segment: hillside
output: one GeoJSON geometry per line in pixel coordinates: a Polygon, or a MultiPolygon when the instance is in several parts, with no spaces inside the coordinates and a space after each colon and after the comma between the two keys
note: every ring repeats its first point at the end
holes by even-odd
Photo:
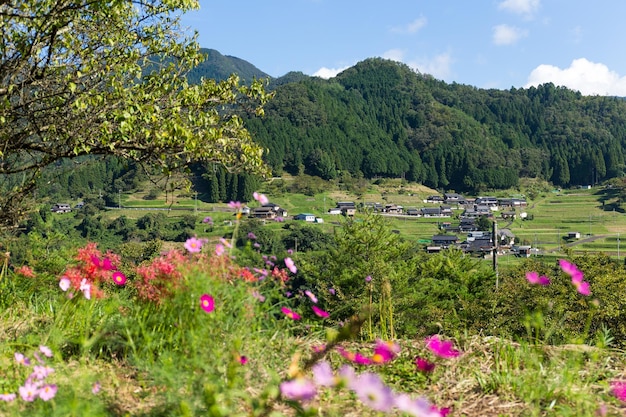
{"type": "Polygon", "coordinates": [[[223,55],[218,50],[202,48],[201,51],[207,58],[191,71],[187,74],[188,80],[192,83],[198,83],[202,77],[209,79],[221,80],[225,80],[233,73],[239,75],[243,84],[250,82],[255,78],[270,78],[270,76],[257,68],[250,63],[242,59],[233,56],[223,55]]]}

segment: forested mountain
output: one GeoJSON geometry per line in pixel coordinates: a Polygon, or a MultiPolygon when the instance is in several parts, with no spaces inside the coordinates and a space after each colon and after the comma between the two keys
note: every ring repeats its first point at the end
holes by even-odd
{"type": "Polygon", "coordinates": [[[614,97],[584,96],[569,89],[548,84],[527,89],[487,90],[454,83],[449,84],[415,72],[406,65],[391,61],[375,58],[361,62],[329,80],[294,73],[288,74],[293,81],[284,79],[270,86],[277,93],[266,107],[266,117],[248,119],[246,123],[253,136],[269,150],[265,158],[277,175],[284,170],[295,174],[305,172],[328,179],[337,177],[342,172],[368,177],[402,177],[436,188],[473,191],[514,186],[520,177],[540,177],[562,186],[594,183],[623,174],[626,139],[626,102],[614,97]]]}
{"type": "Polygon", "coordinates": [[[231,74],[235,73],[241,78],[242,84],[247,84],[255,78],[259,79],[262,78],[267,79],[271,77],[247,61],[236,57],[222,55],[218,50],[202,48],[201,53],[205,55],[206,59],[188,73],[187,77],[190,83],[198,83],[201,77],[208,79],[214,79],[219,81],[227,79],[231,74]]]}

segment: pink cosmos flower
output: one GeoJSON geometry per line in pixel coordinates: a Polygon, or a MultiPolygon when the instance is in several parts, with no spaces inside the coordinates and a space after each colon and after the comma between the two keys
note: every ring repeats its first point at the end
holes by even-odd
{"type": "Polygon", "coordinates": [[[215,251],[215,252],[218,257],[223,255],[225,250],[224,246],[221,244],[216,244],[215,251]]]}
{"type": "Polygon", "coordinates": [[[20,395],[20,396],[24,401],[31,402],[35,400],[39,391],[36,385],[32,383],[27,381],[24,385],[19,387],[18,391],[20,395]]]}
{"type": "Polygon", "coordinates": [[[0,394],[0,401],[11,402],[16,399],[17,395],[14,393],[2,393],[4,394],[0,394]]]}
{"type": "Polygon", "coordinates": [[[201,221],[206,224],[213,225],[214,222],[213,221],[212,217],[208,216],[206,217],[201,221]]]}
{"type": "Polygon", "coordinates": [[[576,281],[572,280],[572,282],[578,292],[582,295],[589,296],[591,293],[589,283],[584,281],[576,281]]]}
{"type": "Polygon", "coordinates": [[[544,286],[546,286],[550,284],[550,280],[548,277],[544,276],[540,276],[537,272],[533,271],[531,272],[527,272],[526,274],[526,278],[530,284],[538,284],[544,286]]]}
{"type": "Polygon", "coordinates": [[[24,355],[22,353],[16,352],[14,355],[14,357],[17,363],[18,363],[25,366],[29,366],[30,364],[31,363],[29,358],[28,358],[24,355]]]}
{"type": "Polygon", "coordinates": [[[315,363],[311,368],[314,380],[317,386],[321,386],[332,387],[337,384],[337,379],[333,374],[332,369],[329,363],[325,361],[315,363]]]}
{"type": "Polygon", "coordinates": [[[40,345],[39,348],[40,352],[44,354],[47,357],[52,357],[53,355],[53,354],[50,348],[46,346],[42,345],[40,345]]]}
{"type": "Polygon", "coordinates": [[[365,281],[369,283],[370,282],[372,281],[372,277],[368,275],[367,277],[366,275],[365,281]]]}
{"type": "Polygon", "coordinates": [[[237,201],[238,202],[232,201],[231,200],[228,204],[228,208],[229,207],[238,211],[240,211],[241,210],[243,206],[241,202],[237,201]]]}
{"type": "Polygon", "coordinates": [[[91,296],[91,287],[90,283],[87,282],[87,279],[83,278],[80,284],[79,290],[83,292],[84,297],[89,300],[90,300],[91,296]]]}
{"type": "Polygon", "coordinates": [[[249,232],[247,236],[249,238],[247,239],[256,240],[257,238],[257,237],[253,232],[249,232]]]}
{"type": "Polygon", "coordinates": [[[127,279],[127,278],[123,273],[119,271],[115,271],[112,275],[112,278],[115,283],[120,286],[122,286],[126,283],[127,279]]]}
{"type": "Polygon", "coordinates": [[[100,392],[101,388],[101,386],[99,382],[97,381],[93,384],[92,389],[92,394],[96,395],[97,394],[100,392]]]}
{"type": "Polygon", "coordinates": [[[427,399],[420,397],[415,399],[410,397],[407,393],[400,393],[395,395],[394,401],[394,405],[401,411],[412,416],[423,417],[440,417],[440,414],[433,412],[431,403],[427,399]]]}
{"type": "Polygon", "coordinates": [[[256,290],[252,292],[252,296],[258,300],[260,302],[264,302],[266,298],[266,297],[261,294],[257,291],[256,290]]]}
{"type": "Polygon", "coordinates": [[[199,239],[195,237],[191,237],[185,242],[184,247],[191,253],[196,253],[200,252],[204,243],[204,239],[199,239]]]}
{"type": "Polygon", "coordinates": [[[300,320],[301,318],[301,316],[297,313],[285,307],[282,307],[281,310],[287,317],[293,320],[300,320]]]}
{"type": "Polygon", "coordinates": [[[232,243],[224,238],[220,238],[220,243],[226,248],[232,248],[232,243]]]}
{"type": "Polygon", "coordinates": [[[306,402],[312,399],[316,396],[317,392],[316,386],[311,380],[301,377],[281,383],[280,388],[281,395],[287,399],[306,402]]]}
{"type": "Polygon", "coordinates": [[[371,408],[378,411],[386,412],[390,411],[394,405],[394,396],[392,390],[387,386],[383,382],[378,374],[369,372],[365,372],[357,377],[357,381],[352,389],[360,400],[365,404],[371,408]]]}
{"type": "Polygon", "coordinates": [[[325,311],[314,305],[312,307],[313,312],[319,317],[324,318],[325,318],[329,317],[329,313],[325,311]]]}
{"type": "Polygon", "coordinates": [[[47,401],[55,397],[55,396],[57,392],[57,385],[53,384],[47,384],[40,388],[38,392],[39,396],[43,401],[47,401]]]}
{"type": "Polygon", "coordinates": [[[314,303],[317,303],[318,301],[317,297],[310,291],[309,290],[305,290],[304,292],[307,297],[314,303]]]}
{"type": "Polygon", "coordinates": [[[416,366],[418,371],[425,373],[429,373],[433,371],[435,367],[435,364],[430,362],[429,361],[425,359],[417,356],[414,362],[416,366]]]}
{"type": "Polygon", "coordinates": [[[352,390],[357,383],[357,376],[354,368],[346,364],[342,365],[338,372],[339,381],[344,385],[352,390]]]}
{"type": "Polygon", "coordinates": [[[46,366],[41,366],[37,365],[33,367],[33,372],[31,373],[31,377],[38,380],[42,380],[46,378],[47,376],[53,372],[54,372],[54,369],[50,367],[46,366]]]}
{"type": "Polygon", "coordinates": [[[439,335],[434,335],[426,338],[426,347],[437,356],[444,358],[451,358],[458,357],[461,353],[457,350],[453,348],[453,343],[450,341],[442,341],[439,337],[439,335]]]}
{"type": "Polygon", "coordinates": [[[200,303],[201,307],[205,312],[209,313],[213,311],[215,307],[214,302],[214,298],[211,296],[207,294],[203,294],[200,298],[200,303]]]}
{"type": "Polygon", "coordinates": [[[59,287],[65,292],[70,288],[71,284],[71,282],[69,278],[65,276],[64,276],[60,279],[59,283],[59,287]]]}
{"type": "Polygon", "coordinates": [[[289,257],[288,257],[284,259],[285,264],[290,271],[294,274],[298,273],[297,272],[297,268],[295,265],[294,261],[289,257]]]}
{"type": "Polygon", "coordinates": [[[263,194],[256,192],[253,193],[253,198],[258,201],[261,205],[264,205],[269,203],[269,199],[263,194]]]}
{"type": "Polygon", "coordinates": [[[331,288],[328,290],[331,295],[335,295],[336,293],[335,289],[333,288],[331,288]]]}
{"type": "Polygon", "coordinates": [[[626,402],[626,381],[613,381],[610,383],[611,391],[616,398],[623,402],[626,402]]]}

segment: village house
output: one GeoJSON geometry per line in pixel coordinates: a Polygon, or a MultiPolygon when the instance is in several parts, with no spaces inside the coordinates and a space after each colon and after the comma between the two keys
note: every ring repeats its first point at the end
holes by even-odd
{"type": "Polygon", "coordinates": [[[337,208],[341,209],[341,214],[347,217],[350,216],[354,216],[356,213],[356,207],[354,203],[355,202],[337,202],[337,208]]]}
{"type": "Polygon", "coordinates": [[[51,211],[51,212],[56,213],[66,213],[71,212],[71,207],[69,204],[57,203],[52,206],[51,211]]]}
{"type": "Polygon", "coordinates": [[[253,209],[250,215],[250,217],[265,219],[275,219],[278,217],[287,217],[287,211],[281,208],[277,205],[272,203],[268,203],[253,209]]]}
{"type": "Polygon", "coordinates": [[[444,202],[444,198],[442,196],[436,195],[430,195],[432,196],[428,196],[425,201],[427,203],[431,203],[440,204],[444,202]]]}
{"type": "Polygon", "coordinates": [[[392,204],[387,204],[383,210],[383,212],[390,214],[402,214],[403,212],[403,207],[398,205],[392,204]]]}
{"type": "Polygon", "coordinates": [[[301,213],[294,216],[294,220],[297,220],[309,222],[314,222],[316,221],[316,217],[314,214],[306,213],[301,213]]]}

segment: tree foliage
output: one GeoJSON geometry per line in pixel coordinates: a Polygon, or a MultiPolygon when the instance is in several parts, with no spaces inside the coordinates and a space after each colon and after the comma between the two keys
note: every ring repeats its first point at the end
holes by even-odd
{"type": "Polygon", "coordinates": [[[3,225],[12,225],[23,213],[19,205],[27,191],[35,187],[42,171],[65,159],[72,159],[84,155],[115,155],[130,160],[159,165],[166,172],[184,167],[194,160],[216,161],[230,169],[242,168],[260,173],[265,173],[261,147],[254,143],[244,126],[239,109],[258,115],[263,112],[263,105],[268,98],[261,81],[254,81],[248,86],[240,86],[238,76],[232,76],[224,81],[203,80],[191,86],[184,75],[203,58],[194,40],[186,37],[179,25],[177,14],[199,6],[195,0],[134,0],[130,1],[82,0],[8,0],[0,4],[0,177],[2,188],[0,210],[3,225]]]}

